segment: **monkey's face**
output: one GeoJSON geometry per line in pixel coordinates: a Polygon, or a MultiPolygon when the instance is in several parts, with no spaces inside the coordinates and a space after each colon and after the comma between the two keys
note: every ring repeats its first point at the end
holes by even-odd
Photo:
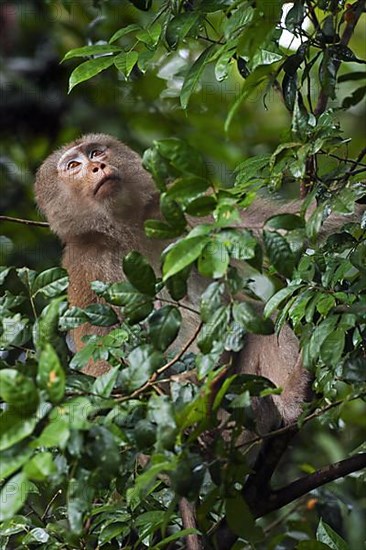
{"type": "Polygon", "coordinates": [[[109,233],[110,228],[124,222],[130,224],[142,219],[145,206],[154,191],[149,174],[143,169],[139,155],[113,137],[103,134],[88,134],[53,153],[44,162],[38,171],[35,188],[38,205],[46,216],[52,229],[64,240],[77,235],[95,232],[109,233]]]}
{"type": "Polygon", "coordinates": [[[104,143],[93,142],[87,143],[86,142],[68,149],[61,157],[57,165],[58,179],[65,185],[78,197],[82,196],[93,201],[101,201],[118,193],[122,188],[122,176],[118,167],[112,164],[111,159],[114,155],[111,147],[104,143]]]}

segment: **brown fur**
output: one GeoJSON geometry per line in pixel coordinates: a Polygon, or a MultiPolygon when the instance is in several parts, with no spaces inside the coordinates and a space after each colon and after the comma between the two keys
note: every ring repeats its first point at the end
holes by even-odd
{"type": "MultiPolygon", "coordinates": [[[[63,265],[69,272],[69,304],[82,307],[99,300],[90,288],[90,283],[95,280],[110,282],[122,280],[121,258],[134,248],[146,256],[157,271],[160,267],[160,253],[167,243],[146,239],[143,228],[144,218],[158,216],[157,202],[154,198],[154,187],[149,174],[142,168],[140,156],[114,138],[101,134],[89,134],[61,148],[46,159],[38,171],[35,188],[37,203],[47,218],[52,229],[64,243],[63,265]],[[75,148],[76,154],[86,155],[93,143],[108,147],[102,161],[95,159],[84,160],[83,169],[78,171],[76,176],[70,177],[58,167],[58,163],[70,149],[75,148]],[[105,174],[118,175],[120,181],[106,182],[100,192],[94,194],[97,184],[105,174]]],[[[286,422],[294,421],[298,416],[305,396],[308,378],[301,365],[297,339],[289,327],[284,327],[279,338],[275,336],[248,335],[247,345],[238,355],[236,363],[240,371],[265,376],[284,389],[282,395],[272,397],[277,409],[265,417],[263,427],[268,430],[279,421],[278,412],[286,422]]],[[[258,229],[265,219],[275,212],[262,204],[262,208],[253,207],[244,213],[245,224],[258,229]]],[[[108,330],[85,324],[72,331],[76,349],[81,349],[83,335],[91,333],[103,334],[108,330]]],[[[188,304],[197,304],[202,290],[202,279],[196,275],[193,281],[193,295],[187,297],[188,304]]],[[[106,364],[94,363],[87,366],[83,371],[94,376],[102,375],[108,368],[106,364]]],[[[185,323],[191,333],[197,320],[187,316],[185,323]]]]}

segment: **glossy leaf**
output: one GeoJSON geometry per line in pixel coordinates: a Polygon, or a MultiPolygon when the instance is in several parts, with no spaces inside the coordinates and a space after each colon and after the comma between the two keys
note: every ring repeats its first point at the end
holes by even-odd
{"type": "Polygon", "coordinates": [[[148,261],[137,251],[133,251],[123,258],[123,269],[130,283],[138,290],[142,293],[152,296],[155,295],[156,278],[153,270],[148,261]]]}
{"type": "Polygon", "coordinates": [[[183,84],[180,96],[181,107],[185,110],[188,106],[189,101],[192,94],[196,89],[206,66],[209,61],[213,51],[213,46],[209,46],[208,48],[203,51],[188,71],[183,84]]]}
{"type": "Polygon", "coordinates": [[[179,309],[173,306],[167,305],[155,311],[149,318],[149,336],[154,347],[158,350],[165,351],[175,339],[178,333],[181,323],[182,318],[179,309]]]}

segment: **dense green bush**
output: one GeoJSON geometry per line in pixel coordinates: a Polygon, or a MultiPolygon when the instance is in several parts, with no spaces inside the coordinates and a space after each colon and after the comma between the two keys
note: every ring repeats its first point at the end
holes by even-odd
{"type": "MultiPolygon", "coordinates": [[[[127,25],[67,52],[63,60],[86,58],[71,73],[69,85],[72,94],[88,84],[102,90],[116,80],[122,97],[133,89],[142,127],[149,127],[148,99],[135,92],[161,78],[154,104],[159,116],[172,121],[144,152],[143,159],[161,195],[162,220],[148,220],[144,228],[149,237],[175,239],[162,260],[162,274],[154,273],[142,256],[133,251],[122,261],[127,281],[110,285],[96,281],[92,287],[106,302],[83,309],[67,308],[67,273],[57,266],[38,272],[26,267],[1,267],[2,312],[0,391],[3,407],[1,418],[1,543],[3,548],[199,548],[261,548],[338,549],[362,547],[365,514],[364,479],[360,471],[366,464],[363,440],[366,386],[366,218],[361,209],[366,196],[364,150],[351,144],[340,123],[346,110],[360,109],[366,88],[360,84],[362,60],[349,44],[362,22],[366,2],[294,1],[281,19],[283,2],[212,0],[154,2],[135,0],[123,10],[118,2],[95,2],[94,8],[64,1],[63,20],[75,10],[75,25],[83,29],[83,16],[102,9],[107,21],[126,20],[127,25]],[[306,405],[297,426],[282,427],[271,434],[257,434],[250,399],[279,392],[264,377],[227,374],[227,365],[219,363],[223,352],[241,350],[247,332],[266,334],[279,331],[288,322],[300,339],[304,364],[313,376],[313,400],[306,405]],[[232,175],[220,174],[218,161],[233,159],[230,148],[242,126],[241,111],[260,92],[265,104],[272,93],[278,94],[284,112],[288,111],[288,128],[271,148],[240,159],[232,175]],[[208,279],[197,313],[201,320],[197,355],[169,349],[183,323],[179,301],[185,295],[192,266],[208,279]],[[271,216],[257,233],[237,224],[241,211],[268,190],[303,199],[300,212],[271,216]],[[84,349],[72,356],[65,343],[65,332],[86,321],[99,326],[115,326],[116,316],[112,306],[121,307],[126,321],[101,339],[91,335],[84,349]],[[90,358],[108,360],[112,370],[95,380],[79,372],[90,358]],[[282,452],[275,451],[298,429],[298,435],[275,475],[281,490],[271,489],[270,480],[282,452]],[[250,450],[267,442],[259,475],[251,476],[250,450]],[[331,213],[345,215],[344,222],[326,238],[322,237],[323,226],[331,213]],[[266,302],[263,317],[237,298],[239,292],[266,302]],[[201,217],[212,213],[212,221],[191,229],[186,216],[201,217]],[[229,413],[225,438],[218,437],[221,409],[229,413]],[[156,302],[163,287],[167,287],[172,299],[156,310],[156,302]],[[210,149],[210,130],[227,142],[210,149]],[[244,426],[253,432],[248,441],[236,448],[244,426]],[[349,479],[325,489],[320,486],[348,474],[349,479]],[[287,29],[298,46],[284,43],[282,32],[287,29]],[[182,130],[176,123],[183,109],[188,114],[182,130]],[[345,460],[316,471],[321,465],[341,458],[345,460]],[[95,84],[90,79],[110,67],[95,84]],[[190,116],[197,134],[190,138],[190,116]],[[220,118],[209,119],[217,107],[220,118]],[[245,266],[240,273],[231,262],[245,266]],[[296,483],[300,469],[305,475],[296,483]]],[[[62,6],[43,3],[50,13],[62,6]]],[[[48,148],[40,142],[38,157],[48,148]]],[[[15,149],[9,148],[9,157],[16,160],[15,149]]]]}

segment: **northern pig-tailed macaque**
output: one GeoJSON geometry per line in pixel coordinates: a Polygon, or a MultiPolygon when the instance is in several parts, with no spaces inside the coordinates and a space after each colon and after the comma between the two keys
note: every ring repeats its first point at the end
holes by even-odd
{"type": "MultiPolygon", "coordinates": [[[[91,282],[97,280],[112,282],[123,280],[124,276],[121,265],[121,258],[133,249],[145,255],[156,270],[160,270],[160,254],[167,242],[148,239],[145,234],[143,225],[145,219],[158,216],[159,204],[151,177],[144,169],[139,155],[113,137],[102,134],[88,134],[56,151],[45,160],[38,172],[35,186],[37,203],[49,221],[51,228],[60,238],[64,244],[63,265],[69,273],[69,303],[74,306],[84,307],[99,300],[90,287],[91,282]]],[[[308,377],[302,367],[297,338],[289,327],[284,327],[279,337],[248,334],[245,347],[237,356],[235,361],[240,371],[264,376],[283,389],[282,394],[271,397],[271,407],[276,406],[272,425],[278,424],[281,418],[286,422],[294,421],[298,416],[307,391],[308,377]]],[[[273,213],[266,204],[261,208],[260,204],[243,212],[243,219],[247,227],[259,226],[273,213]]],[[[107,329],[84,324],[74,330],[72,335],[76,350],[80,350],[83,345],[82,339],[85,334],[103,334],[107,329]]],[[[194,288],[202,288],[202,279],[198,274],[193,276],[198,282],[192,285],[193,291],[187,298],[188,303],[195,304],[199,303],[199,292],[194,288]]],[[[96,363],[87,365],[83,372],[96,376],[100,375],[109,367],[105,364],[96,363]]],[[[192,318],[186,321],[191,328],[192,318]]],[[[193,334],[193,327],[188,330],[193,334]]]]}

